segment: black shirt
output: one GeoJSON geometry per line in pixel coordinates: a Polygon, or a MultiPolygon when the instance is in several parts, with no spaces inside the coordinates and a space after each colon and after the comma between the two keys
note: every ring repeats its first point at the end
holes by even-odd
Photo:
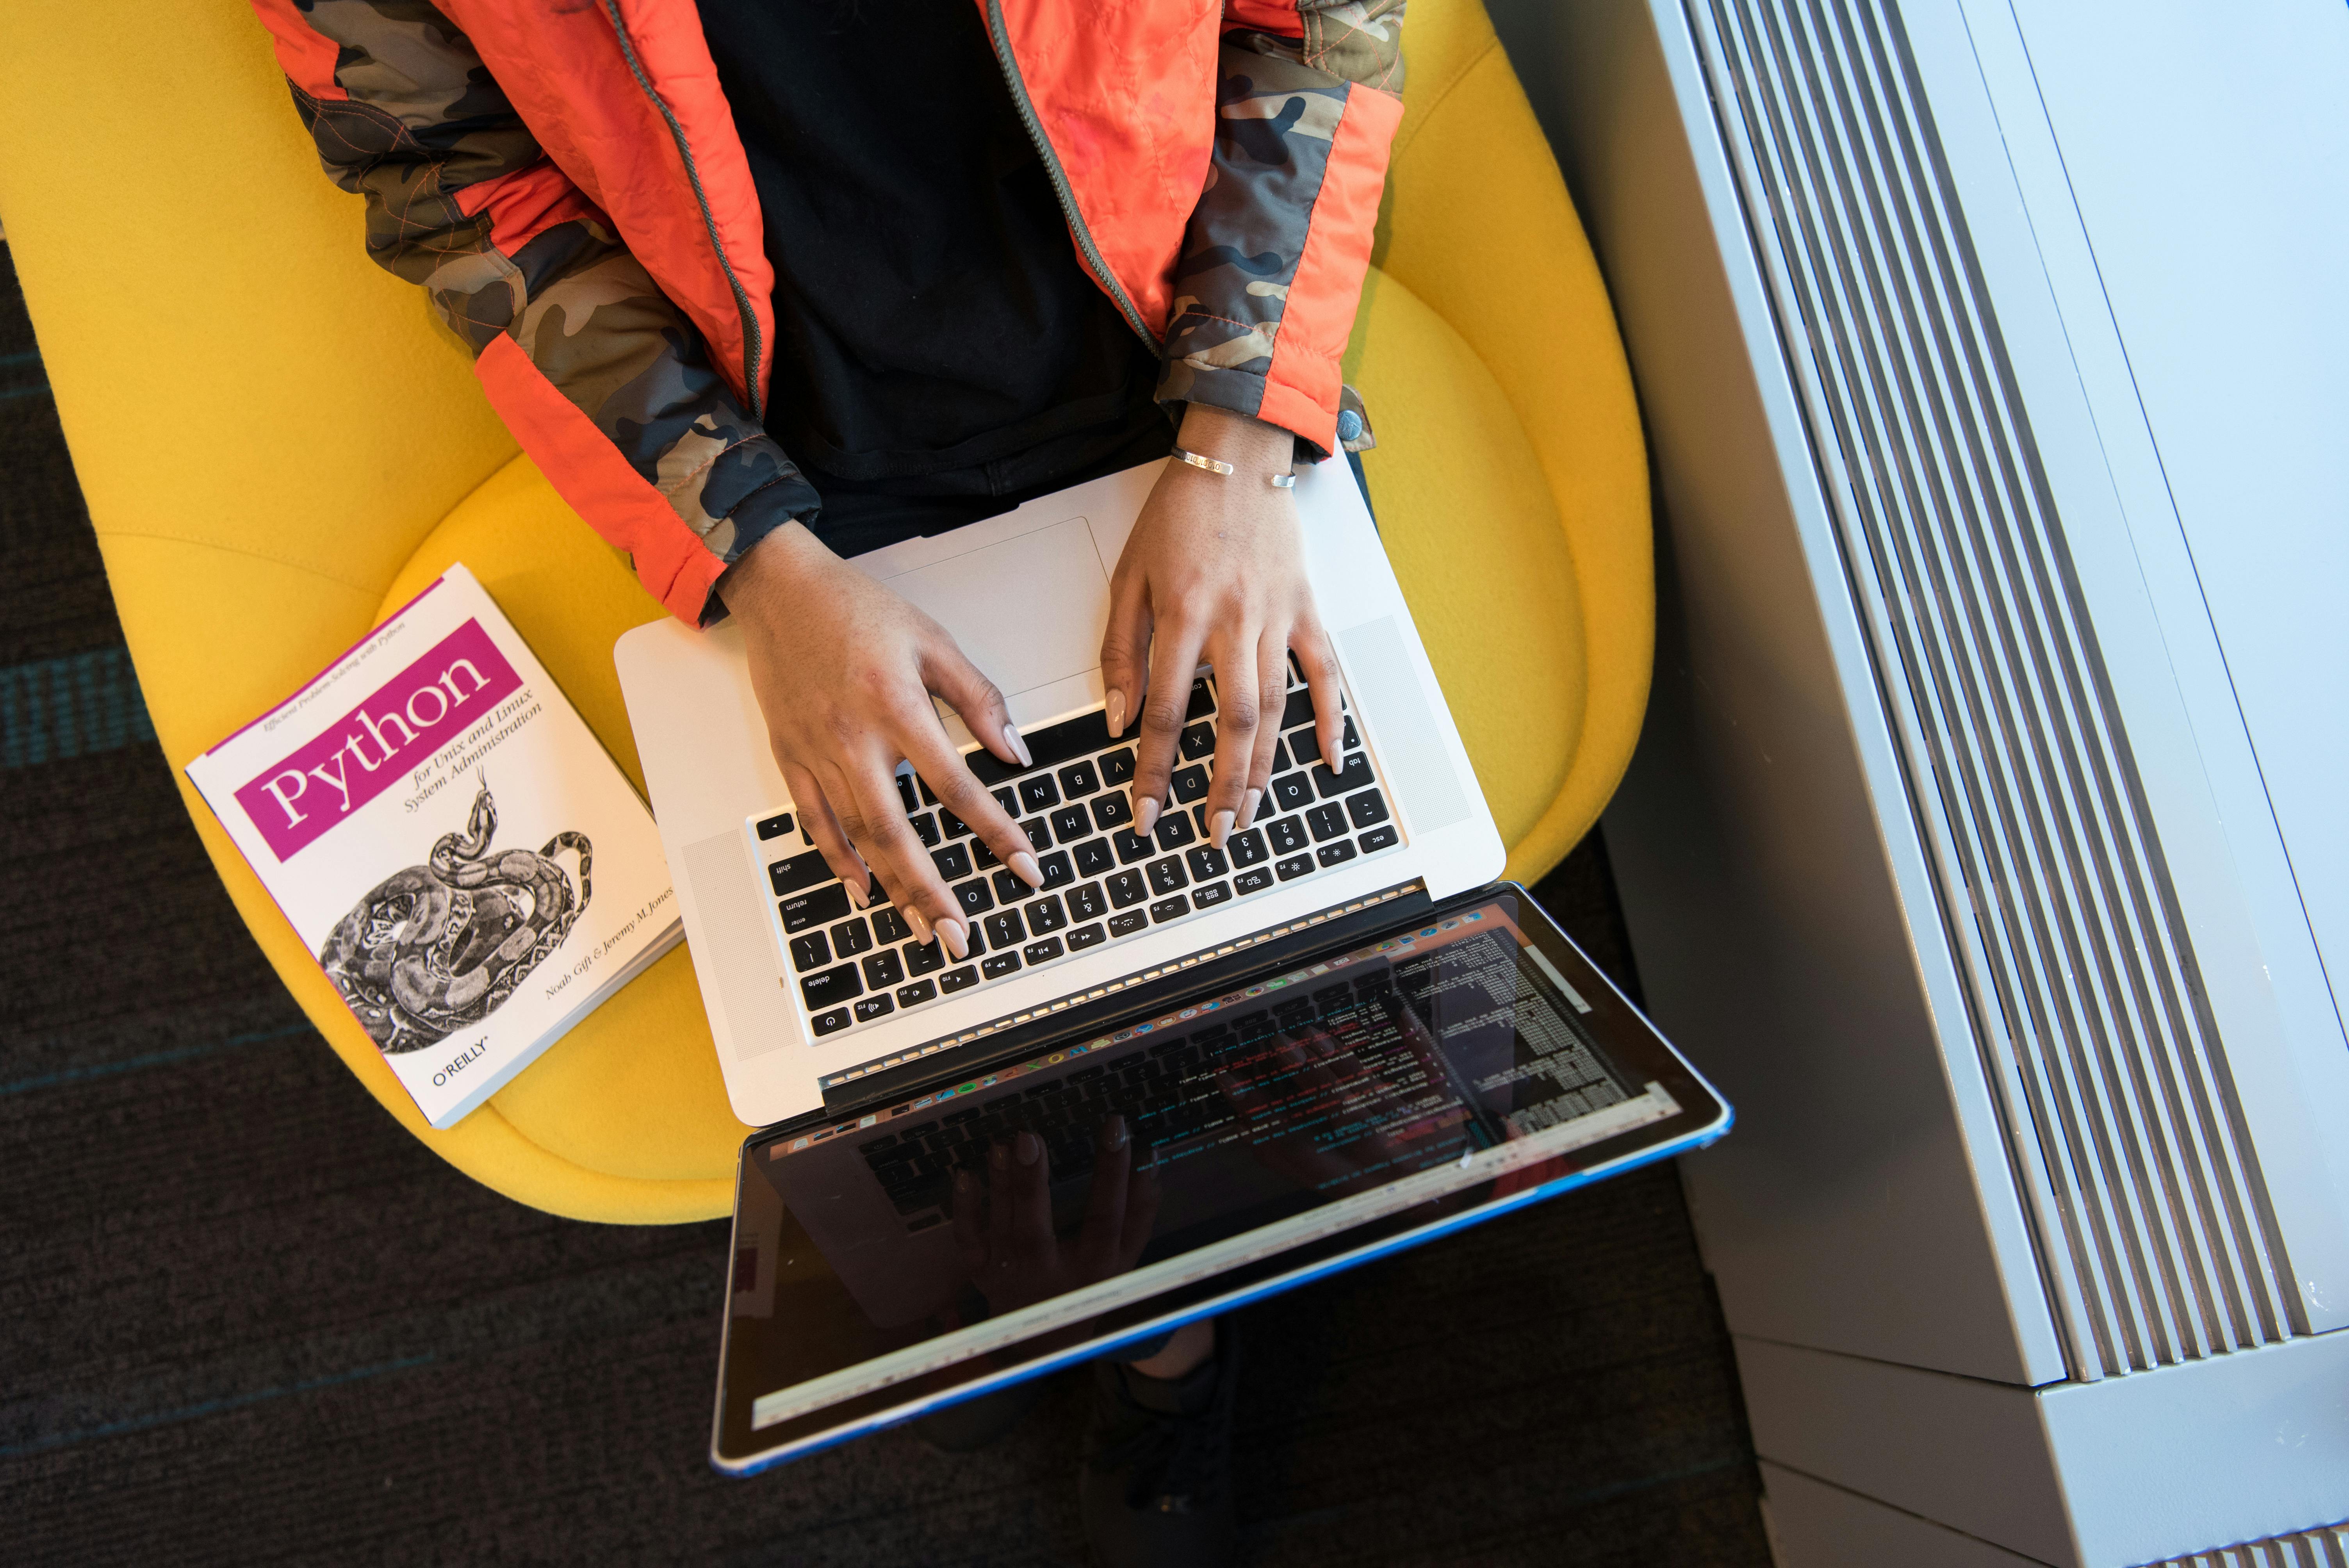
{"type": "Polygon", "coordinates": [[[1173,432],[1152,399],[1158,358],[1078,263],[1061,208],[990,47],[978,8],[967,0],[698,0],[706,36],[740,136],[761,207],[777,323],[766,424],[824,500],[817,531],[844,554],[995,513],[1030,495],[1165,453],[1173,432]]]}

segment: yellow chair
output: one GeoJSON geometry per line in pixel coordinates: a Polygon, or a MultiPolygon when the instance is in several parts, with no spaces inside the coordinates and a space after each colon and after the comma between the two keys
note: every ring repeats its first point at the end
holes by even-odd
{"type": "MultiPolygon", "coordinates": [[[[462,348],[433,322],[423,294],[365,260],[358,205],[321,177],[261,27],[243,0],[90,0],[76,5],[13,5],[0,20],[0,211],[154,725],[174,769],[283,696],[452,560],[475,570],[623,766],[642,784],[609,651],[620,632],[661,614],[620,561],[561,502],[487,407],[462,348]]],[[[1376,260],[1346,367],[1369,403],[1381,445],[1365,461],[1381,529],[1521,879],[1546,872],[1593,823],[1628,762],[1646,698],[1653,623],[1646,468],[1629,377],[1604,289],[1557,170],[1477,0],[1415,0],[1405,32],[1409,80],[1376,260]]],[[[463,1172],[521,1202],[568,1216],[624,1222],[685,1222],[725,1213],[740,1128],[728,1110],[690,965],[679,950],[626,988],[486,1106],[448,1132],[429,1130],[205,808],[190,793],[190,812],[238,908],[292,993],[346,1064],[401,1123],[463,1172]]]]}

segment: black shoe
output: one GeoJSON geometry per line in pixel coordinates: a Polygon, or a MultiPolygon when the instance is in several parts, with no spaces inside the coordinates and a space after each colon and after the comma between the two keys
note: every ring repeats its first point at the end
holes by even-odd
{"type": "Polygon", "coordinates": [[[1081,1478],[1081,1498],[1086,1534],[1100,1562],[1111,1568],[1212,1568],[1229,1560],[1236,1529],[1227,1445],[1235,1399],[1237,1353],[1228,1316],[1216,1322],[1217,1342],[1213,1358],[1179,1379],[1161,1380],[1142,1376],[1122,1362],[1102,1361],[1092,1364],[1092,1412],[1081,1478]]]}
{"type": "Polygon", "coordinates": [[[1003,1438],[1040,1402],[1047,1390],[1047,1380],[1037,1377],[932,1412],[909,1422],[906,1429],[933,1449],[947,1453],[965,1454],[978,1451],[1003,1438]]]}

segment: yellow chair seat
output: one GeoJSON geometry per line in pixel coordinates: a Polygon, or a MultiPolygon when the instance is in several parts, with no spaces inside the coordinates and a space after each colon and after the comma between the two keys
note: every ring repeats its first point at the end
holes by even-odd
{"type": "MultiPolygon", "coordinates": [[[[481,401],[462,349],[431,325],[422,295],[364,261],[357,209],[318,175],[258,26],[241,0],[110,0],[71,7],[22,6],[0,19],[0,207],[156,729],[174,768],[274,702],[452,561],[474,570],[626,771],[643,782],[609,652],[619,633],[663,613],[516,449],[481,401]]],[[[1347,361],[1381,441],[1365,460],[1381,527],[1506,842],[1512,876],[1537,877],[1588,829],[1627,763],[1645,698],[1652,616],[1644,454],[1608,300],[1547,149],[1475,0],[1421,0],[1405,28],[1411,78],[1374,271],[1347,361]]],[[[461,1171],[519,1201],[571,1216],[631,1223],[698,1219],[726,1212],[738,1142],[687,954],[668,954],[459,1127],[431,1131],[203,806],[190,793],[191,817],[255,939],[330,1045],[390,1113],[461,1171]]]]}

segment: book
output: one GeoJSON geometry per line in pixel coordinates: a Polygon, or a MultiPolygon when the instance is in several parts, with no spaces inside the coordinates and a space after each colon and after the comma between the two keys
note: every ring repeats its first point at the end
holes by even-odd
{"type": "Polygon", "coordinates": [[[457,564],[283,702],[191,762],[185,771],[432,1127],[448,1128],[488,1099],[683,934],[668,870],[648,808],[471,573],[457,564]]]}

